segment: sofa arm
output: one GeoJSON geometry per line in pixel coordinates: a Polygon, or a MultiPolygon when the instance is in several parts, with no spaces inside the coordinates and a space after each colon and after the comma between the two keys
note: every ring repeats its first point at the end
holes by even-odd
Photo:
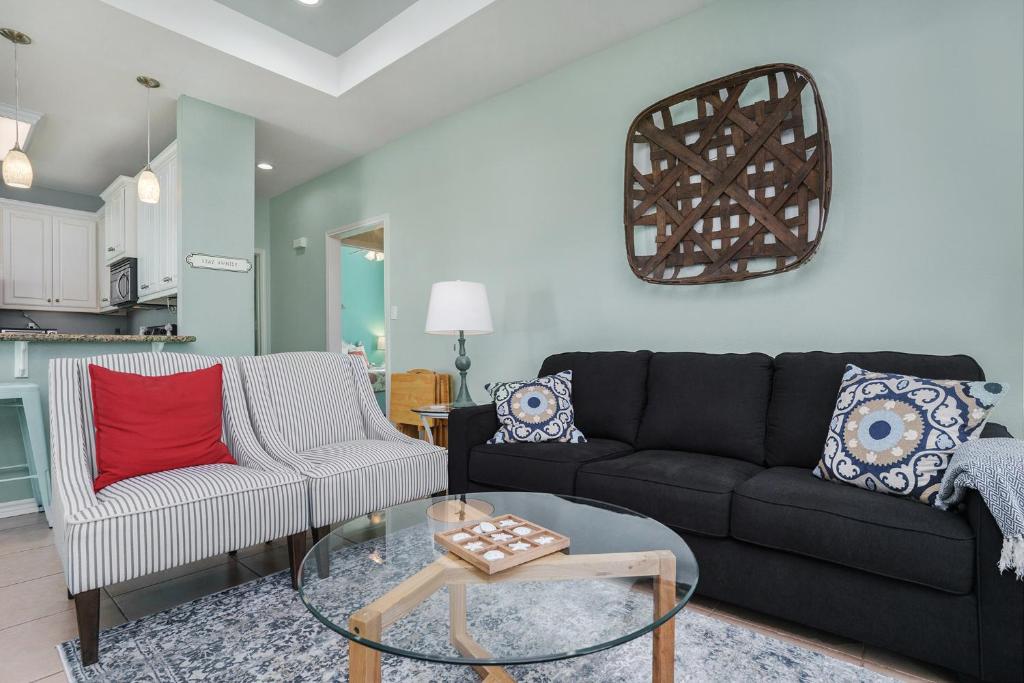
{"type": "MultiPolygon", "coordinates": [[[[979,677],[985,681],[1024,681],[1024,582],[1018,581],[1012,571],[1000,573],[997,567],[1003,543],[1002,534],[980,494],[970,489],[964,502],[967,517],[976,535],[976,597],[978,605],[980,660],[979,677]]],[[[1005,426],[989,422],[982,432],[981,438],[1012,438],[1005,426]]]]}
{"type": "Polygon", "coordinates": [[[488,404],[456,409],[449,414],[449,437],[448,456],[449,494],[468,493],[469,482],[468,477],[468,453],[473,447],[484,443],[493,436],[498,429],[499,425],[494,404],[488,404]]]}

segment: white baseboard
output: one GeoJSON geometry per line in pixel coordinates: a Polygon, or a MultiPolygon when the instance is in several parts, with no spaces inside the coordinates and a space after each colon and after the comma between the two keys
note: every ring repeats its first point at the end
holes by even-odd
{"type": "Polygon", "coordinates": [[[33,498],[0,503],[0,518],[3,518],[36,513],[41,510],[34,498],[33,498]]]}

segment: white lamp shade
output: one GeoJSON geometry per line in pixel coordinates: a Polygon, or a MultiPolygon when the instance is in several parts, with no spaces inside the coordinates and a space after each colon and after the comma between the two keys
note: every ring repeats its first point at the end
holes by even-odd
{"type": "Polygon", "coordinates": [[[33,180],[33,170],[29,159],[25,153],[15,146],[5,156],[2,166],[2,174],[4,182],[7,186],[23,189],[31,188],[33,180]]]}
{"type": "Polygon", "coordinates": [[[425,329],[429,334],[456,335],[461,331],[468,335],[490,334],[494,331],[485,287],[482,283],[458,281],[446,281],[432,284],[425,329]]]}
{"type": "Polygon", "coordinates": [[[155,204],[159,202],[160,196],[160,187],[158,179],[154,172],[147,167],[139,176],[137,184],[137,191],[139,201],[150,204],[155,204]]]}

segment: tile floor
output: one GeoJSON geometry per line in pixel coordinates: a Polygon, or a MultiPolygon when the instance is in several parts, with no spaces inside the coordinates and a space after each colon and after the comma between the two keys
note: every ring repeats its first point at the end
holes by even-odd
{"type": "MultiPolygon", "coordinates": [[[[66,680],[54,645],[77,635],[73,602],[66,599],[66,588],[51,533],[41,514],[0,519],[0,683],[56,682],[66,680]]],[[[101,608],[102,628],[107,628],[288,567],[287,551],[282,542],[241,549],[235,557],[225,555],[109,587],[102,595],[101,608]]],[[[954,681],[953,673],[893,653],[733,606],[697,597],[688,607],[889,675],[905,681],[954,681]]]]}

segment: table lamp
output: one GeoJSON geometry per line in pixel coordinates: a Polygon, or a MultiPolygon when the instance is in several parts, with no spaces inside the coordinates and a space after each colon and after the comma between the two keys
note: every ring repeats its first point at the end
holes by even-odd
{"type": "Polygon", "coordinates": [[[466,355],[465,342],[465,335],[489,334],[493,332],[493,328],[485,286],[481,283],[458,281],[436,282],[432,285],[426,321],[425,332],[429,334],[450,335],[458,335],[458,356],[455,363],[460,375],[460,384],[453,407],[465,407],[475,405],[470,396],[466,381],[467,372],[471,365],[470,358],[466,355]]]}

